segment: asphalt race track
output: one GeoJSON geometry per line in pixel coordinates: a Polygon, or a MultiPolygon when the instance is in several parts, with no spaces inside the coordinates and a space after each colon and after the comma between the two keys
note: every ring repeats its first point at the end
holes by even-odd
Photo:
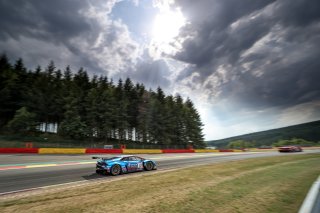
{"type": "MultiPolygon", "coordinates": [[[[5,154],[0,154],[0,195],[15,193],[21,191],[26,191],[41,187],[80,181],[90,181],[101,180],[101,178],[118,178],[120,177],[105,176],[99,175],[95,173],[95,162],[97,161],[91,159],[92,155],[42,155],[20,154],[11,155],[5,154]]],[[[320,153],[320,150],[307,150],[301,153],[289,153],[267,152],[254,153],[252,152],[226,153],[196,153],[172,154],[138,155],[143,157],[155,160],[158,166],[158,170],[163,170],[211,163],[215,163],[252,158],[272,156],[291,155],[313,153],[320,153]]],[[[109,156],[111,155],[93,155],[95,156],[109,156]]],[[[125,174],[125,176],[129,176],[132,174],[125,174]]]]}

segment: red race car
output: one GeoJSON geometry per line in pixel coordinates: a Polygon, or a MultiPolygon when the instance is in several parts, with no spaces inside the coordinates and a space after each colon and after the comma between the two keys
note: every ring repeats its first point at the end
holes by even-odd
{"type": "Polygon", "coordinates": [[[281,146],[283,147],[279,147],[278,150],[280,152],[302,152],[302,148],[299,146],[281,146]]]}

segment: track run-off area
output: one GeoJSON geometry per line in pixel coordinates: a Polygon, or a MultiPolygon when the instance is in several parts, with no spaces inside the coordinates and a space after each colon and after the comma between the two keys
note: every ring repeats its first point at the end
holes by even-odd
{"type": "Polygon", "coordinates": [[[70,185],[74,185],[99,181],[113,181],[122,178],[128,178],[145,173],[151,174],[168,170],[200,165],[239,160],[262,157],[268,157],[286,155],[298,155],[312,153],[320,153],[320,149],[317,150],[306,150],[300,153],[280,153],[275,151],[263,152],[245,152],[223,153],[190,153],[168,154],[137,154],[139,156],[156,161],[158,169],[157,171],[143,172],[121,175],[116,177],[99,175],[95,173],[95,166],[96,160],[92,160],[92,156],[100,156],[107,157],[116,155],[45,155],[23,154],[0,154],[0,196],[15,194],[22,192],[31,191],[70,185]]]}

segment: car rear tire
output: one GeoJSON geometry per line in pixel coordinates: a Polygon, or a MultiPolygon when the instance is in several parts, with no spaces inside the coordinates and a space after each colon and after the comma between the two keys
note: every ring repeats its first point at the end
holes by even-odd
{"type": "Polygon", "coordinates": [[[154,164],[151,162],[149,161],[145,163],[144,166],[145,170],[149,171],[153,169],[154,168],[154,164]]]}
{"type": "Polygon", "coordinates": [[[116,164],[112,166],[110,170],[110,174],[114,176],[119,175],[121,173],[121,169],[120,165],[116,164]]]}

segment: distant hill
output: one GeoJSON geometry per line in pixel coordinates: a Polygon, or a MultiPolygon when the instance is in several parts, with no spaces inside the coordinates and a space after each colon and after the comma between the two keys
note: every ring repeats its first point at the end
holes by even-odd
{"type": "Polygon", "coordinates": [[[299,138],[304,139],[309,141],[318,142],[320,141],[320,120],[317,121],[296,125],[275,129],[247,134],[233,137],[217,140],[208,141],[206,142],[208,146],[225,147],[227,146],[229,142],[238,140],[242,140],[255,142],[256,146],[269,146],[278,141],[279,140],[286,140],[294,138],[299,138]]]}

